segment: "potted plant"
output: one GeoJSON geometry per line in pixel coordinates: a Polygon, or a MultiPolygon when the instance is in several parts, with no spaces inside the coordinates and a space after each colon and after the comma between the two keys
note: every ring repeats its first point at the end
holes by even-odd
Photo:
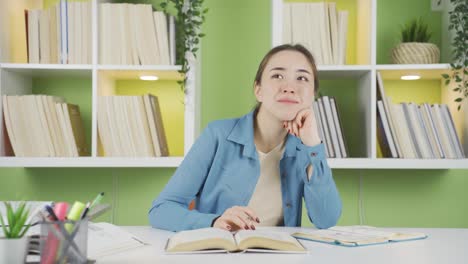
{"type": "Polygon", "coordinates": [[[24,263],[27,251],[28,244],[28,240],[26,236],[24,236],[31,225],[25,223],[29,215],[29,210],[26,206],[26,202],[21,202],[15,211],[9,202],[4,202],[6,209],[6,222],[3,216],[0,212],[0,224],[1,224],[3,233],[0,237],[0,263],[10,263],[8,264],[24,263]]]}
{"type": "Polygon", "coordinates": [[[464,0],[450,0],[453,9],[449,13],[449,24],[448,29],[454,33],[454,37],[451,44],[453,49],[452,51],[453,57],[452,63],[450,63],[450,74],[445,73],[441,75],[445,80],[445,85],[448,86],[453,80],[455,88],[451,87],[454,92],[458,92],[459,94],[455,100],[458,105],[457,109],[460,110],[462,103],[468,96],[468,36],[468,1],[464,0]]]}
{"type": "Polygon", "coordinates": [[[398,64],[425,64],[438,63],[440,59],[440,49],[434,44],[429,42],[432,34],[429,30],[427,25],[421,17],[410,21],[403,26],[401,30],[401,43],[392,49],[392,62],[398,64]]]}

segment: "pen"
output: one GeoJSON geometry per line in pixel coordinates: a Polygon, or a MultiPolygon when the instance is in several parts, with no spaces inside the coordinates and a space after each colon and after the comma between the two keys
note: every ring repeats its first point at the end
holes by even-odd
{"type": "MultiPolygon", "coordinates": [[[[82,202],[75,201],[68,214],[67,217],[68,220],[76,221],[80,220],[80,216],[81,216],[85,207],[85,204],[81,203],[82,202]]],[[[71,224],[67,223],[66,225],[65,223],[65,228],[70,234],[73,228],[73,224],[71,224]]]]}
{"type": "Polygon", "coordinates": [[[53,221],[58,221],[58,218],[55,213],[52,207],[48,205],[45,205],[45,208],[49,214],[49,216],[52,220],[53,221]]]}
{"type": "Polygon", "coordinates": [[[89,201],[86,205],[84,210],[81,216],[80,215],[80,219],[84,219],[86,216],[90,208],[90,203],[89,201]]]}
{"type": "Polygon", "coordinates": [[[68,207],[68,203],[64,202],[60,202],[55,204],[54,209],[55,214],[58,220],[62,221],[65,220],[65,217],[67,213],[68,207]]]}
{"type": "Polygon", "coordinates": [[[93,201],[90,206],[90,210],[91,209],[96,205],[99,204],[102,199],[104,195],[104,192],[100,192],[102,193],[99,193],[95,199],[93,201]]]}

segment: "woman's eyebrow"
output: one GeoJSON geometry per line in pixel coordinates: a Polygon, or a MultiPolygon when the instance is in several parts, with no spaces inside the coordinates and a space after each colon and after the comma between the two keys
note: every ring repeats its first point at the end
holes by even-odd
{"type": "Polygon", "coordinates": [[[269,70],[272,71],[277,70],[281,71],[283,71],[287,70],[283,67],[275,67],[269,70]]]}
{"type": "Polygon", "coordinates": [[[304,69],[298,69],[297,72],[303,72],[308,74],[310,75],[312,74],[308,71],[304,69]]]}

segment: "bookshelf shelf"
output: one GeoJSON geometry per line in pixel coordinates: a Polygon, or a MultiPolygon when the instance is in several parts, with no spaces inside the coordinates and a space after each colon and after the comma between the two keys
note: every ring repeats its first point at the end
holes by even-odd
{"type": "Polygon", "coordinates": [[[181,66],[179,65],[97,65],[97,69],[100,70],[117,70],[136,71],[176,71],[181,70],[181,66]]]}
{"type": "Polygon", "coordinates": [[[375,66],[376,71],[377,70],[445,70],[449,69],[450,65],[445,63],[442,63],[438,64],[380,64],[375,66]]]}
{"type": "Polygon", "coordinates": [[[1,63],[0,68],[6,71],[18,73],[25,76],[36,77],[48,77],[52,76],[69,77],[90,77],[93,69],[92,65],[73,65],[51,64],[34,64],[12,63],[1,63]]]}
{"type": "Polygon", "coordinates": [[[163,168],[178,167],[182,161],[184,157],[155,157],[141,158],[119,157],[88,157],[66,158],[50,158],[28,157],[2,157],[0,160],[0,167],[25,167],[29,168],[42,167],[159,167],[163,168]]]}
{"type": "Polygon", "coordinates": [[[349,158],[347,159],[328,159],[329,166],[333,169],[468,169],[468,159],[403,159],[381,158],[349,158]]]}
{"type": "MultiPolygon", "coordinates": [[[[175,168],[179,166],[184,157],[135,158],[123,157],[89,157],[67,158],[42,158],[2,157],[0,160],[0,167],[23,167],[28,168],[51,167],[141,167],[164,168],[175,168]]],[[[347,158],[345,159],[328,159],[329,166],[333,169],[468,169],[468,161],[461,159],[457,160],[423,159],[392,159],[382,158],[378,159],[364,158],[347,158]]]]}

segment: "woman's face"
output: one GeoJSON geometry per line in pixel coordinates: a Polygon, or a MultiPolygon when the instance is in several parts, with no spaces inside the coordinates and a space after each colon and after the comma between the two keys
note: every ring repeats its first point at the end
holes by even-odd
{"type": "Polygon", "coordinates": [[[293,120],[300,110],[306,108],[311,107],[314,99],[314,78],[312,68],[305,56],[301,52],[286,50],[277,53],[271,57],[265,68],[261,78],[261,84],[255,85],[255,94],[258,101],[262,103],[262,107],[280,120],[285,121],[293,120]]]}

